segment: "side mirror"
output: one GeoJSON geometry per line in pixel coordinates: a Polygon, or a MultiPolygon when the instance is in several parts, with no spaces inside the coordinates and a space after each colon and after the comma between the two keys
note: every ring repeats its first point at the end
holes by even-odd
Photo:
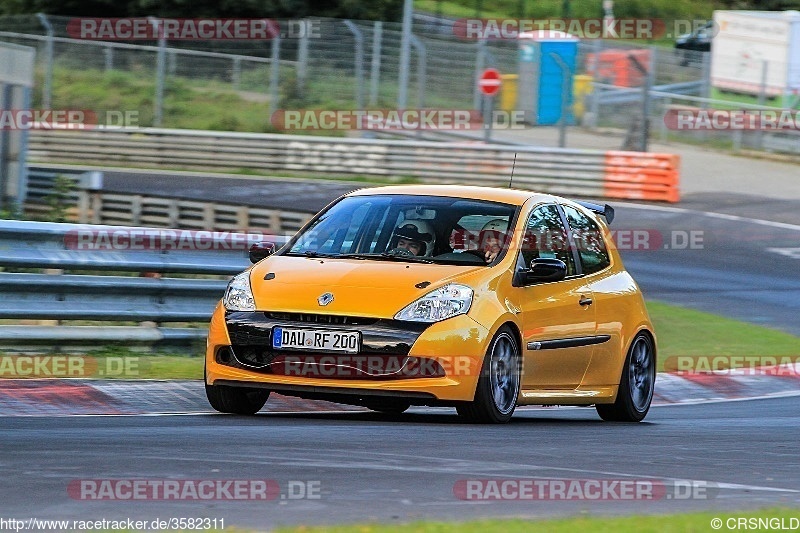
{"type": "Polygon", "coordinates": [[[561,260],[550,258],[539,258],[532,260],[530,269],[520,270],[515,275],[514,286],[522,286],[544,282],[553,282],[562,280],[566,277],[567,269],[566,264],[561,260]]]}
{"type": "Polygon", "coordinates": [[[250,262],[254,264],[273,254],[276,250],[275,244],[271,242],[259,242],[252,245],[249,250],[249,256],[250,262]]]}

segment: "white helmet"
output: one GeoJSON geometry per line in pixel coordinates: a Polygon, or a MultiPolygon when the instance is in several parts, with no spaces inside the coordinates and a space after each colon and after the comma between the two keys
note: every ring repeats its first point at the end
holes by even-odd
{"type": "Polygon", "coordinates": [[[505,232],[508,226],[508,222],[502,219],[495,219],[486,223],[483,227],[481,231],[486,231],[488,230],[505,232]]]}
{"type": "Polygon", "coordinates": [[[507,236],[506,231],[508,227],[508,221],[501,219],[495,219],[486,223],[481,230],[479,234],[479,245],[482,250],[490,239],[497,240],[500,244],[501,247],[505,241],[507,236]]]}
{"type": "Polygon", "coordinates": [[[420,255],[427,256],[432,256],[435,243],[435,233],[432,226],[429,222],[422,220],[405,220],[395,229],[393,237],[393,245],[396,246],[398,238],[401,238],[418,242],[423,246],[420,255]]]}

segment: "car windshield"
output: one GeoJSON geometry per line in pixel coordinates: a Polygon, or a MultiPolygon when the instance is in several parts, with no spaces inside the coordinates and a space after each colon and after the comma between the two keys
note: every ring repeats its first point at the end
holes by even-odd
{"type": "Polygon", "coordinates": [[[306,230],[297,235],[284,253],[288,255],[304,255],[314,257],[336,257],[368,260],[487,265],[497,259],[508,244],[509,224],[513,223],[518,207],[502,203],[470,199],[430,196],[404,195],[372,195],[346,197],[318,216],[306,230]]]}

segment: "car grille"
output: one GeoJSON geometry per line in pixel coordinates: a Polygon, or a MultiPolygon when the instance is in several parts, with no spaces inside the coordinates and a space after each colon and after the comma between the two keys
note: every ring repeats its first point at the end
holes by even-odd
{"type": "Polygon", "coordinates": [[[368,356],[341,354],[336,355],[301,352],[282,352],[266,350],[258,347],[233,345],[219,349],[216,356],[218,363],[241,368],[264,374],[330,379],[372,379],[383,380],[434,377],[445,377],[445,371],[439,363],[428,359],[399,355],[377,356],[368,356]]]}
{"type": "Polygon", "coordinates": [[[379,319],[360,317],[299,313],[264,312],[266,317],[273,320],[320,324],[348,325],[355,326],[371,325],[376,323],[379,319]]]}

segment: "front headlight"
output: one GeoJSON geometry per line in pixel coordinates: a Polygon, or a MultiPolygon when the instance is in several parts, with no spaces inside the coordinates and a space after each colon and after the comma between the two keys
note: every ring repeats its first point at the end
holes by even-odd
{"type": "Polygon", "coordinates": [[[395,315],[396,320],[434,323],[458,315],[467,313],[471,305],[474,292],[470,287],[458,284],[450,284],[430,292],[406,307],[395,315]]]}
{"type": "Polygon", "coordinates": [[[246,271],[237,275],[231,279],[227,287],[223,300],[223,304],[226,309],[230,311],[255,311],[255,305],[250,283],[250,272],[246,271]]]}

